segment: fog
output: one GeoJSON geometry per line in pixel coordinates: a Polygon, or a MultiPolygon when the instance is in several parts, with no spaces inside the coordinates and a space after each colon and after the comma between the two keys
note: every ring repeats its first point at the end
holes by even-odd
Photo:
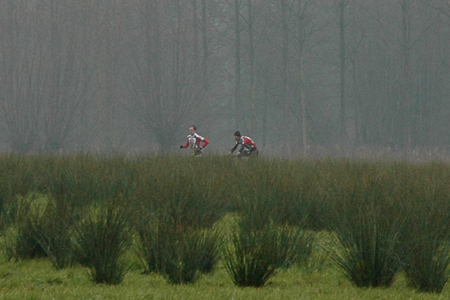
{"type": "Polygon", "coordinates": [[[433,157],[446,156],[450,142],[450,2],[445,0],[47,0],[2,0],[0,4],[0,152],[39,153],[181,153],[179,146],[185,142],[189,126],[196,125],[199,133],[211,142],[204,154],[225,153],[234,145],[233,133],[237,130],[253,139],[263,154],[306,157],[329,156],[363,156],[397,155],[406,158],[422,155],[433,157]]]}

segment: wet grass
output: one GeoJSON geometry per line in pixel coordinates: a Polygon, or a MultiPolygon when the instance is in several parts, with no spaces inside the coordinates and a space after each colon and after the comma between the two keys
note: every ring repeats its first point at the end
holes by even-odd
{"type": "Polygon", "coordinates": [[[148,274],[142,274],[141,269],[133,269],[128,272],[120,285],[95,284],[90,281],[86,269],[81,267],[71,268],[56,271],[47,259],[38,259],[24,262],[3,262],[0,266],[0,299],[22,300],[27,299],[237,299],[376,299],[444,299],[450,297],[450,292],[447,288],[442,294],[420,293],[410,288],[404,276],[401,273],[390,288],[356,288],[329,264],[322,265],[322,269],[311,272],[306,272],[301,268],[294,267],[276,274],[263,288],[243,287],[235,287],[223,265],[219,264],[213,274],[203,275],[193,284],[183,285],[174,285],[167,283],[163,277],[156,273],[148,274]]]}

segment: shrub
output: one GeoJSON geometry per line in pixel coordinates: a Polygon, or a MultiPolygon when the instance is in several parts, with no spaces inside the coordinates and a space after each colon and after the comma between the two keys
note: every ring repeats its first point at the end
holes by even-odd
{"type": "Polygon", "coordinates": [[[213,271],[218,261],[218,248],[220,244],[220,238],[213,229],[193,230],[178,226],[173,219],[167,217],[167,215],[163,215],[158,218],[155,217],[144,224],[141,222],[136,226],[139,238],[139,256],[144,264],[146,273],[157,271],[170,283],[175,284],[184,284],[196,282],[200,273],[207,273],[213,271]]]}
{"type": "Polygon", "coordinates": [[[159,255],[157,252],[161,243],[165,240],[164,233],[159,230],[159,226],[157,218],[153,216],[151,217],[152,213],[148,213],[145,217],[143,213],[139,213],[140,217],[136,218],[135,227],[137,234],[137,242],[135,251],[138,257],[141,261],[144,268],[144,273],[149,274],[158,271],[160,268],[158,260],[159,255]]]}
{"type": "Polygon", "coordinates": [[[301,248],[306,236],[300,228],[296,228],[285,226],[277,226],[273,224],[267,224],[263,227],[258,226],[246,226],[252,222],[246,219],[232,232],[229,242],[225,244],[223,258],[225,267],[235,285],[244,286],[260,287],[264,286],[269,279],[273,277],[280,268],[290,262],[297,260],[299,253],[298,249],[301,248]]]}
{"type": "Polygon", "coordinates": [[[110,201],[92,209],[92,212],[85,216],[75,227],[74,243],[75,245],[75,259],[82,265],[88,267],[91,275],[92,281],[96,283],[103,283],[116,285],[121,283],[128,270],[128,266],[123,262],[122,257],[129,244],[131,233],[129,212],[125,201],[110,201]]]}
{"type": "Polygon", "coordinates": [[[411,286],[422,292],[441,293],[449,279],[448,271],[448,267],[450,263],[450,249],[448,245],[434,242],[428,240],[428,242],[424,243],[422,242],[418,243],[414,246],[406,247],[413,251],[404,262],[404,271],[411,286]]]}
{"type": "Polygon", "coordinates": [[[449,214],[450,210],[448,196],[450,191],[447,183],[443,180],[447,175],[442,173],[442,167],[434,165],[421,168],[419,177],[416,170],[411,170],[411,176],[402,184],[406,187],[404,195],[404,210],[407,217],[407,225],[401,233],[398,254],[401,259],[403,269],[411,286],[422,292],[441,293],[449,278],[447,270],[450,263],[450,249],[448,244],[450,224],[449,214]]]}
{"type": "Polygon", "coordinates": [[[395,251],[399,241],[399,235],[404,224],[404,217],[402,215],[401,205],[391,197],[394,193],[390,178],[378,175],[378,169],[366,164],[359,165],[355,164],[335,184],[334,189],[330,194],[330,209],[331,214],[328,219],[329,230],[335,233],[336,248],[330,254],[339,270],[357,287],[370,287],[390,286],[393,282],[400,265],[400,263],[395,251]]]}
{"type": "Polygon", "coordinates": [[[25,223],[30,229],[34,239],[49,259],[53,266],[58,270],[70,265],[72,258],[71,225],[73,224],[73,210],[63,201],[58,201],[54,199],[50,199],[47,197],[43,197],[40,202],[45,202],[45,204],[41,203],[39,209],[43,212],[35,212],[31,214],[25,223]]]}
{"type": "Polygon", "coordinates": [[[215,251],[215,239],[206,231],[200,231],[184,232],[176,231],[167,236],[166,242],[162,246],[158,252],[160,255],[160,265],[159,272],[169,283],[176,284],[194,283],[198,278],[201,272],[209,272],[213,270],[217,262],[216,257],[216,253],[208,251],[212,250],[215,251]]]}
{"type": "Polygon", "coordinates": [[[320,230],[324,228],[322,219],[324,207],[323,203],[324,197],[318,190],[321,185],[320,167],[310,162],[304,161],[277,160],[263,160],[251,161],[234,167],[233,178],[229,178],[229,184],[234,192],[234,197],[230,197],[232,211],[245,215],[253,214],[253,219],[260,222],[262,227],[268,222],[273,222],[280,225],[300,226],[306,229],[320,230]]]}
{"type": "Polygon", "coordinates": [[[43,224],[44,220],[44,215],[48,199],[44,197],[34,194],[30,194],[26,197],[20,197],[16,200],[18,204],[14,204],[14,209],[15,215],[11,217],[10,223],[4,232],[4,246],[7,259],[31,259],[37,257],[45,257],[46,253],[37,240],[37,235],[45,230],[43,224]]]}
{"type": "Polygon", "coordinates": [[[200,235],[199,236],[199,242],[201,250],[201,254],[202,260],[200,261],[199,272],[206,274],[213,273],[217,265],[220,258],[220,250],[222,243],[222,238],[214,228],[210,228],[212,229],[202,230],[196,234],[200,235]]]}
{"type": "Polygon", "coordinates": [[[395,254],[395,248],[398,242],[397,236],[399,231],[394,225],[392,229],[382,228],[378,228],[379,224],[377,220],[362,220],[358,225],[354,223],[348,224],[352,228],[346,231],[341,230],[336,233],[336,237],[338,245],[331,254],[331,258],[336,262],[337,266],[352,283],[359,287],[377,287],[384,286],[386,287],[391,285],[399,268],[399,261],[395,254]]]}

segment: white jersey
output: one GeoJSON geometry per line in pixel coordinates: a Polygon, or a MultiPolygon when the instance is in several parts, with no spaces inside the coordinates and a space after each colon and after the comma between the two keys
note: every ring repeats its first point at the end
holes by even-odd
{"type": "Polygon", "coordinates": [[[205,140],[205,138],[196,133],[187,136],[187,140],[190,148],[194,150],[198,149],[200,146],[200,142],[205,140]]]}

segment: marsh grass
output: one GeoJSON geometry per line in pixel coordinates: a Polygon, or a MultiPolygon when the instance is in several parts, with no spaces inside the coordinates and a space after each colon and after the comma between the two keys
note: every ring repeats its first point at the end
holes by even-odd
{"type": "Polygon", "coordinates": [[[258,220],[256,226],[251,225],[252,221],[247,219],[250,216],[244,216],[238,221],[239,225],[231,232],[229,241],[224,245],[223,260],[225,267],[233,282],[238,286],[263,287],[281,268],[299,260],[299,256],[306,255],[298,250],[306,248],[307,235],[299,227],[282,226],[271,223],[267,223],[262,227],[258,220]]]}
{"type": "Polygon", "coordinates": [[[196,282],[200,273],[207,273],[213,271],[218,260],[218,248],[220,244],[220,237],[215,234],[212,227],[226,211],[223,200],[217,197],[221,194],[222,188],[218,183],[214,181],[215,177],[211,176],[212,171],[195,160],[184,161],[174,157],[162,162],[157,160],[142,161],[137,171],[139,182],[136,187],[135,202],[139,209],[135,224],[138,240],[138,255],[143,263],[145,273],[157,272],[163,275],[167,281],[173,284],[183,284],[196,282]]]}
{"type": "Polygon", "coordinates": [[[72,267],[56,271],[47,259],[36,259],[22,262],[1,262],[0,271],[1,299],[15,300],[32,299],[94,299],[117,300],[131,299],[135,300],[154,299],[225,299],[246,300],[273,299],[277,300],[286,299],[325,299],[329,300],[360,299],[376,300],[381,299],[393,299],[402,300],[407,299],[426,300],[448,299],[450,291],[446,288],[442,294],[419,293],[415,290],[407,286],[402,276],[388,289],[378,289],[370,288],[362,289],[352,286],[333,269],[327,266],[322,272],[306,276],[302,273],[301,269],[295,268],[280,272],[262,288],[245,288],[235,286],[221,263],[214,273],[200,278],[196,283],[187,285],[170,285],[158,274],[143,275],[137,270],[130,270],[120,285],[93,284],[86,276],[86,269],[81,267],[72,267]]]}
{"type": "Polygon", "coordinates": [[[215,270],[221,258],[220,254],[220,250],[223,244],[222,236],[214,227],[209,229],[208,229],[197,232],[199,244],[201,250],[201,254],[202,259],[199,266],[199,271],[204,274],[212,274],[215,270]]]}
{"type": "Polygon", "coordinates": [[[54,267],[57,269],[62,269],[71,265],[73,261],[73,245],[72,236],[75,214],[73,211],[73,207],[64,205],[64,202],[60,202],[52,199],[51,206],[47,210],[44,226],[46,230],[36,233],[36,238],[54,267]]]}
{"type": "Polygon", "coordinates": [[[305,240],[304,249],[301,253],[298,260],[296,262],[294,267],[298,267],[302,273],[306,277],[310,277],[314,274],[320,273],[333,266],[330,257],[330,249],[332,245],[333,238],[331,232],[323,231],[319,232],[315,231],[310,233],[305,240]]]}
{"type": "Polygon", "coordinates": [[[234,191],[234,197],[231,197],[232,211],[236,211],[248,216],[252,213],[253,225],[257,226],[258,222],[262,226],[268,222],[272,222],[282,225],[286,224],[296,226],[311,227],[309,228],[319,227],[314,224],[318,216],[314,212],[316,209],[311,206],[311,182],[312,164],[306,163],[298,163],[286,164],[279,160],[263,161],[250,160],[234,167],[232,180],[234,191]]]}
{"type": "Polygon", "coordinates": [[[135,226],[138,238],[137,245],[137,255],[140,259],[144,267],[144,273],[159,272],[169,283],[176,284],[186,284],[195,282],[199,277],[201,273],[210,273],[214,271],[219,259],[219,249],[221,244],[221,240],[220,236],[214,228],[202,229],[195,229],[182,227],[168,215],[155,215],[147,220],[145,223],[141,221],[135,226]]]}
{"type": "Polygon", "coordinates": [[[147,215],[143,214],[138,214],[140,215],[135,223],[135,227],[136,235],[134,251],[144,269],[143,273],[150,274],[159,270],[161,262],[158,259],[160,255],[158,252],[161,244],[165,241],[165,235],[164,237],[163,227],[161,227],[157,217],[148,213],[147,215]]]}
{"type": "Polygon", "coordinates": [[[22,214],[19,210],[24,208],[19,208],[20,202],[18,200],[40,192],[40,184],[39,180],[40,168],[40,164],[33,158],[23,155],[14,155],[0,155],[0,230],[6,230],[15,222],[17,217],[22,214]]]}
{"type": "Polygon", "coordinates": [[[450,209],[450,190],[447,183],[448,175],[442,165],[433,164],[426,172],[427,176],[423,176],[423,169],[419,174],[417,168],[411,169],[409,178],[402,183],[408,187],[403,195],[407,200],[404,209],[407,216],[407,225],[400,236],[398,252],[402,262],[402,267],[411,286],[422,292],[441,293],[449,278],[448,269],[450,262],[450,249],[448,243],[450,236],[450,221],[449,217],[450,209]]]}
{"type": "Polygon", "coordinates": [[[348,279],[358,287],[387,287],[391,286],[399,269],[399,262],[395,254],[395,248],[397,241],[395,229],[387,232],[382,232],[378,231],[374,223],[365,224],[361,223],[361,231],[357,233],[349,231],[343,232],[339,232],[337,237],[338,245],[335,252],[331,254],[332,259],[336,262],[337,266],[348,279]]]}
{"type": "Polygon", "coordinates": [[[75,261],[88,268],[93,282],[116,285],[121,283],[130,266],[122,259],[130,243],[131,233],[132,231],[129,211],[126,203],[119,201],[124,199],[116,199],[95,207],[81,220],[75,225],[74,238],[74,257],[75,261]]]}
{"type": "Polygon", "coordinates": [[[413,251],[408,260],[404,268],[407,280],[411,286],[421,292],[442,293],[443,290],[449,279],[448,268],[450,261],[450,252],[447,244],[435,243],[429,240],[427,244],[419,243],[414,247],[407,247],[413,251]]]}
{"type": "Polygon", "coordinates": [[[44,213],[46,208],[47,202],[46,198],[33,193],[23,197],[18,197],[17,204],[14,204],[16,215],[12,216],[11,220],[7,228],[3,233],[4,239],[5,254],[7,259],[19,260],[36,258],[37,257],[44,257],[46,254],[44,250],[39,243],[37,234],[44,232],[44,213]]]}
{"type": "Polygon", "coordinates": [[[405,223],[399,204],[392,197],[392,184],[381,172],[372,166],[364,164],[349,166],[348,173],[341,177],[341,181],[336,182],[335,189],[330,195],[334,201],[331,206],[329,222],[329,229],[335,232],[336,247],[331,257],[342,272],[352,283],[359,287],[389,287],[393,282],[400,267],[400,262],[396,254],[400,233],[405,223]]]}
{"type": "Polygon", "coordinates": [[[163,251],[160,251],[161,257],[161,264],[159,272],[170,284],[182,284],[193,283],[198,280],[201,273],[211,273],[214,269],[218,261],[218,238],[209,230],[197,230],[199,231],[185,232],[177,235],[172,233],[168,238],[167,242],[164,246],[163,251]]]}
{"type": "MultiPolygon", "coordinates": [[[[415,164],[392,162],[362,162],[325,159],[321,161],[266,159],[240,161],[211,156],[196,160],[179,157],[137,157],[78,155],[74,156],[19,156],[0,156],[0,183],[1,241],[6,258],[27,258],[24,264],[48,256],[52,265],[64,273],[69,267],[58,253],[64,253],[65,249],[57,250],[56,240],[69,237],[74,244],[74,259],[90,269],[93,282],[121,284],[130,269],[143,272],[127,258],[127,250],[140,244],[130,242],[128,238],[133,233],[136,238],[144,232],[147,248],[158,244],[172,254],[164,256],[164,250],[155,251],[143,260],[144,272],[148,278],[162,277],[162,282],[168,282],[168,275],[161,276],[162,263],[174,274],[189,274],[164,259],[171,256],[179,264],[183,257],[192,258],[185,265],[195,262],[194,245],[207,250],[203,253],[204,261],[193,264],[195,281],[187,286],[198,287],[203,278],[219,276],[220,281],[234,279],[228,262],[233,256],[236,263],[246,259],[256,275],[252,278],[250,268],[240,267],[244,285],[258,282],[267,289],[280,282],[292,288],[292,280],[286,283],[283,278],[299,267],[304,276],[324,276],[320,270],[325,270],[336,289],[349,289],[353,285],[371,288],[380,286],[397,287],[396,282],[406,282],[417,291],[445,294],[448,270],[448,225],[450,174],[448,165],[431,163],[415,164]],[[323,247],[327,252],[318,253],[317,247],[294,247],[286,241],[294,238],[286,228],[305,231],[311,229],[314,236],[321,236],[325,228],[334,242],[323,247]],[[212,253],[222,241],[213,235],[207,237],[198,233],[212,232],[220,230],[227,257],[205,256],[212,253]],[[73,215],[74,226],[66,233],[64,223],[58,223],[57,216],[62,214],[73,215]],[[163,218],[171,221],[161,232],[171,229],[172,239],[154,230],[163,218]],[[263,254],[267,250],[256,247],[262,242],[279,251],[277,255],[263,254]],[[115,199],[109,208],[117,207],[117,218],[105,208],[115,199]],[[330,259],[340,267],[334,271],[329,268],[330,259]],[[25,204],[24,199],[32,200],[40,205],[25,204]],[[175,245],[186,245],[184,254],[175,245]],[[125,203],[127,214],[118,213],[125,203]],[[163,244],[171,239],[174,245],[163,244]],[[131,223],[137,227],[132,233],[131,223]],[[32,212],[37,206],[39,213],[32,212]],[[243,249],[239,255],[236,249],[243,249]]],[[[406,287],[401,287],[402,293],[414,297],[406,287]]],[[[366,290],[346,296],[357,298],[366,290]]],[[[220,282],[211,289],[220,290],[220,282]]]]}
{"type": "Polygon", "coordinates": [[[30,213],[27,217],[26,223],[30,230],[33,238],[37,243],[56,269],[61,269],[70,265],[72,258],[72,248],[71,233],[74,213],[70,206],[66,205],[65,201],[58,201],[41,194],[38,200],[33,200],[37,203],[29,203],[35,206],[31,208],[30,213]]]}

